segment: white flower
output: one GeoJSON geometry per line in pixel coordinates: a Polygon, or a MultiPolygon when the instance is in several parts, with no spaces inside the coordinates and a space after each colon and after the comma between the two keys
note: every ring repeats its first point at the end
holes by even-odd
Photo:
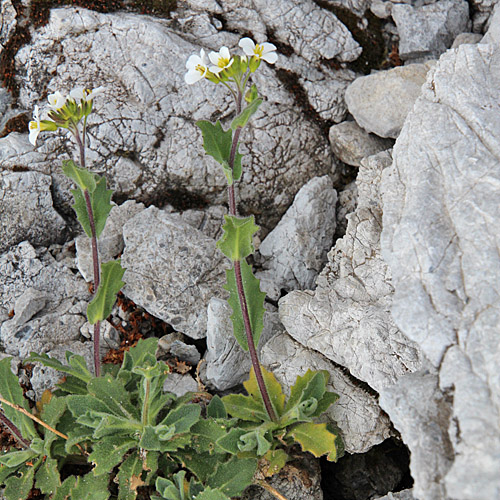
{"type": "Polygon", "coordinates": [[[82,100],[86,102],[91,101],[98,95],[104,92],[105,88],[101,86],[93,90],[90,90],[82,87],[78,87],[74,89],[70,92],[70,97],[77,101],[82,101],[82,100]]]}
{"type": "Polygon", "coordinates": [[[224,70],[224,69],[229,68],[232,64],[234,60],[231,56],[228,48],[224,46],[220,49],[219,53],[211,51],[209,55],[209,58],[213,65],[209,68],[211,72],[217,74],[224,70]]]}
{"type": "Polygon", "coordinates": [[[262,44],[257,44],[251,39],[247,37],[240,40],[239,45],[243,50],[246,55],[251,57],[254,56],[258,59],[262,59],[270,64],[274,64],[277,60],[278,56],[275,52],[276,50],[276,46],[270,43],[265,42],[262,44]]]}
{"type": "Polygon", "coordinates": [[[56,111],[60,109],[65,105],[66,101],[66,97],[62,95],[59,91],[54,92],[56,93],[51,94],[48,96],[49,106],[52,109],[56,111]]]}
{"type": "Polygon", "coordinates": [[[29,122],[29,140],[31,144],[35,146],[37,138],[41,130],[41,124],[39,116],[39,109],[38,105],[36,105],[34,110],[33,115],[34,120],[29,122]]]}
{"type": "Polygon", "coordinates": [[[194,54],[189,57],[186,63],[186,67],[188,70],[184,77],[187,84],[193,84],[205,77],[208,71],[208,63],[204,49],[201,49],[200,56],[194,54]]]}

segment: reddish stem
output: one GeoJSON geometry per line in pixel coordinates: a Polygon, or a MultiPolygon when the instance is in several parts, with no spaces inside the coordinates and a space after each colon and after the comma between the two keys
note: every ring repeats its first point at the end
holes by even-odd
{"type": "MultiPolygon", "coordinates": [[[[257,353],[255,346],[248,310],[248,306],[242,281],[241,268],[241,264],[239,260],[233,262],[238,293],[244,324],[248,347],[257,382],[265,407],[270,419],[273,421],[277,420],[264,380],[257,353]]],[[[229,161],[229,166],[233,171],[236,151],[241,130],[239,126],[233,135],[233,139],[229,161]]],[[[234,188],[234,183],[228,188],[229,206],[230,215],[237,216],[234,188]]],[[[236,102],[237,114],[239,115],[241,111],[242,92],[239,90],[236,102]]]]}
{"type": "Polygon", "coordinates": [[[0,420],[1,422],[5,427],[20,443],[26,447],[30,447],[30,443],[28,440],[24,439],[21,433],[15,424],[8,419],[1,411],[0,413],[0,420]]]}

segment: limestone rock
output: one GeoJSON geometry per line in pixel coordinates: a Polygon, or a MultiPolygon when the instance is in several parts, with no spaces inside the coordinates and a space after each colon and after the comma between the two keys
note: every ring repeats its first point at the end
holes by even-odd
{"type": "Polygon", "coordinates": [[[54,208],[50,191],[52,182],[49,176],[36,172],[0,172],[0,197],[1,201],[0,222],[0,253],[25,240],[36,246],[47,246],[51,243],[62,242],[66,225],[64,220],[54,208]]]}
{"type": "Polygon", "coordinates": [[[316,291],[293,291],[279,301],[280,318],[288,333],[302,345],[320,352],[329,359],[347,368],[354,377],[366,382],[377,391],[393,383],[404,374],[418,369],[421,363],[419,348],[400,333],[393,321],[390,312],[393,291],[390,272],[380,253],[381,212],[379,192],[379,186],[382,170],[392,162],[389,152],[384,152],[364,159],[361,164],[357,181],[359,194],[357,209],[349,218],[346,234],[328,254],[329,262],[318,278],[316,291]]]}
{"type": "Polygon", "coordinates": [[[385,138],[389,137],[394,138],[398,136],[408,112],[412,109],[415,101],[421,92],[421,87],[425,82],[427,73],[433,63],[429,62],[423,64],[413,64],[375,73],[356,79],[347,89],[345,97],[349,111],[354,117],[358,125],[367,131],[385,138]]]}
{"type": "Polygon", "coordinates": [[[500,70],[500,46],[496,44],[462,45],[444,54],[431,74],[395,145],[394,162],[383,178],[384,220],[382,238],[383,255],[391,269],[395,290],[392,312],[395,321],[404,334],[419,346],[426,355],[425,367],[431,374],[436,372],[433,389],[436,401],[441,400],[441,410],[415,398],[407,416],[397,411],[409,396],[408,383],[387,395],[381,394],[381,402],[410,447],[415,480],[414,495],[421,500],[452,498],[459,500],[484,500],[498,497],[500,493],[500,432],[498,424],[500,416],[500,396],[498,326],[500,319],[498,300],[500,271],[498,222],[500,218],[500,70]],[[435,426],[435,434],[442,434],[433,448],[434,458],[429,462],[430,449],[433,445],[423,433],[417,438],[415,417],[422,429],[435,426]],[[446,460],[452,465],[444,477],[435,477],[436,466],[441,463],[438,473],[446,472],[446,460]]]}
{"type": "Polygon", "coordinates": [[[220,297],[225,293],[221,286],[225,283],[225,270],[228,266],[228,262],[224,255],[216,248],[215,241],[181,220],[178,215],[166,213],[152,206],[136,215],[124,225],[123,232],[125,247],[122,257],[122,265],[126,270],[123,280],[126,284],[123,293],[154,316],[170,324],[175,329],[193,338],[201,338],[206,336],[207,306],[211,297],[220,297]]]}
{"type": "Polygon", "coordinates": [[[275,336],[266,343],[262,349],[261,362],[272,371],[282,385],[288,395],[291,386],[295,384],[297,376],[304,375],[307,370],[327,370],[330,374],[329,391],[334,392],[340,396],[339,400],[331,406],[325,415],[340,428],[346,452],[351,453],[363,453],[367,451],[373,446],[380,443],[390,436],[390,422],[387,416],[381,411],[376,398],[358,385],[340,368],[317,352],[307,349],[295,341],[286,332],[275,336]]]}
{"type": "MultiPolygon", "coordinates": [[[[121,205],[116,205],[112,208],[107,220],[106,225],[98,240],[99,257],[101,262],[107,262],[116,258],[123,251],[124,245],[122,232],[124,224],[136,214],[140,211],[144,209],[144,204],[129,200],[121,205]]],[[[76,238],[77,263],[79,271],[87,282],[93,281],[93,263],[92,256],[91,241],[85,233],[76,238]]]]}
{"type": "MultiPolygon", "coordinates": [[[[31,43],[20,49],[16,56],[16,71],[20,87],[19,105],[30,111],[36,103],[42,105],[41,116],[45,117],[42,96],[57,90],[68,93],[75,85],[106,86],[105,94],[96,99],[88,130],[88,166],[106,174],[110,188],[116,191],[117,199],[131,198],[148,203],[160,199],[167,202],[178,193],[188,193],[213,204],[226,203],[226,182],[221,167],[203,151],[201,133],[194,123],[198,119],[219,118],[226,129],[234,116],[234,104],[226,89],[206,81],[190,86],[184,83],[185,61],[192,53],[199,53],[201,42],[206,50],[215,50],[225,45],[236,51],[240,37],[226,31],[219,31],[206,20],[207,36],[200,38],[199,31],[192,34],[179,29],[179,19],[159,19],[128,13],[103,14],[79,8],[51,9],[49,23],[33,32],[31,43]]],[[[239,191],[241,213],[260,214],[265,226],[272,227],[284,212],[301,186],[309,179],[335,170],[328,143],[318,126],[306,118],[296,103],[296,99],[281,83],[274,70],[264,63],[255,78],[265,101],[242,135],[241,153],[251,153],[244,160],[244,180],[239,191]]],[[[12,133],[0,140],[0,161],[5,168],[21,165],[53,176],[57,185],[65,181],[57,175],[62,154],[72,157],[76,146],[63,133],[41,133],[35,149],[27,142],[27,134],[12,133]]],[[[312,16],[319,16],[327,23],[320,25],[307,21],[311,31],[321,30],[313,43],[296,42],[317,61],[320,57],[352,57],[360,50],[346,29],[328,12],[317,7],[309,0],[307,4],[312,16]],[[334,38],[329,30],[335,25],[343,40],[334,38]]],[[[71,199],[62,195],[58,202],[69,207],[71,199]]],[[[203,15],[190,13],[190,18],[205,22],[203,15]]],[[[266,3],[262,5],[271,10],[273,4],[266,3]]]]}
{"type": "Polygon", "coordinates": [[[86,283],[62,264],[58,262],[44,249],[37,251],[27,242],[23,242],[0,257],[0,285],[2,289],[0,304],[0,339],[2,348],[7,354],[26,358],[31,351],[43,353],[60,346],[69,346],[74,341],[79,340],[80,328],[85,322],[86,303],[90,298],[86,283]],[[14,309],[14,316],[10,320],[8,312],[14,309]]]}
{"type": "Polygon", "coordinates": [[[185,361],[191,364],[195,365],[199,362],[201,357],[200,354],[194,345],[189,345],[179,340],[172,341],[170,348],[170,353],[181,361],[185,361]]]}
{"type": "Polygon", "coordinates": [[[396,24],[400,38],[399,47],[399,55],[403,60],[420,59],[436,59],[451,46],[456,36],[469,30],[470,25],[469,16],[469,5],[466,0],[442,0],[435,3],[418,7],[405,4],[395,4],[392,9],[392,16],[396,24]]]}
{"type": "Polygon", "coordinates": [[[188,392],[194,392],[198,391],[198,386],[196,382],[191,375],[187,374],[183,375],[178,373],[170,373],[167,378],[164,384],[163,389],[164,392],[170,392],[174,393],[177,397],[181,397],[188,392]]]}
{"type": "Polygon", "coordinates": [[[296,289],[311,289],[314,285],[314,281],[321,269],[326,259],[326,254],[332,243],[336,223],[335,214],[337,195],[328,176],[310,180],[297,194],[293,203],[276,227],[261,243],[259,250],[263,266],[269,273],[276,286],[287,290],[296,289]]]}
{"type": "MultiPolygon", "coordinates": [[[[206,368],[205,376],[208,383],[219,390],[225,390],[240,384],[247,379],[252,365],[248,352],[243,351],[234,337],[231,319],[232,310],[227,301],[212,297],[208,306],[206,368]]],[[[264,326],[259,343],[258,352],[260,353],[270,338],[282,332],[283,328],[279,320],[277,312],[268,307],[264,317],[264,326]]]]}
{"type": "Polygon", "coordinates": [[[341,238],[345,235],[348,221],[347,219],[348,215],[355,211],[357,204],[358,193],[356,183],[354,180],[346,186],[338,195],[338,199],[336,215],[336,234],[341,238]]]}
{"type": "Polygon", "coordinates": [[[0,9],[0,55],[5,47],[16,28],[17,24],[16,17],[17,19],[17,13],[15,9],[11,0],[6,0],[1,2],[0,9]]]}
{"type": "Polygon", "coordinates": [[[386,495],[382,497],[378,497],[378,499],[376,500],[414,500],[412,490],[405,490],[395,493],[389,493],[386,495]]]}
{"type": "Polygon", "coordinates": [[[368,133],[360,127],[353,121],[346,121],[330,127],[329,138],[333,153],[343,162],[349,165],[359,167],[361,160],[365,157],[370,156],[392,147],[392,141],[387,139],[382,139],[372,134],[368,133]]]}
{"type": "Polygon", "coordinates": [[[475,44],[480,42],[483,37],[479,34],[475,33],[460,33],[455,39],[453,43],[451,48],[456,48],[461,45],[464,44],[475,44]]]}

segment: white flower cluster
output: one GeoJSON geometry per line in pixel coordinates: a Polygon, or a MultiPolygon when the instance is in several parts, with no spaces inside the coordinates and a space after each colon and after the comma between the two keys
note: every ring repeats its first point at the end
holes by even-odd
{"type": "MultiPolygon", "coordinates": [[[[104,91],[104,87],[99,87],[93,90],[91,90],[81,87],[77,87],[70,92],[69,97],[65,96],[58,91],[48,96],[48,106],[50,109],[49,116],[55,120],[60,116],[70,118],[73,113],[71,108],[83,108],[87,105],[92,103],[93,99],[104,91]],[[66,106],[68,109],[63,110],[66,106]]],[[[36,104],[33,114],[33,120],[29,122],[29,140],[31,144],[36,145],[36,141],[39,134],[42,130],[55,130],[59,127],[56,121],[46,120],[40,120],[39,111],[39,106],[36,104]]]]}
{"type": "MultiPolygon", "coordinates": [[[[185,75],[185,80],[187,84],[193,84],[202,79],[210,75],[218,76],[222,71],[231,67],[234,61],[234,57],[232,57],[228,48],[224,46],[217,52],[211,51],[207,56],[204,49],[201,49],[200,55],[195,54],[190,56],[185,64],[188,71],[185,75]]],[[[246,62],[247,58],[252,58],[258,61],[263,60],[270,64],[274,64],[277,61],[276,46],[270,43],[265,42],[261,44],[257,44],[251,39],[247,37],[241,39],[238,45],[242,48],[245,55],[240,58],[246,62]]]]}

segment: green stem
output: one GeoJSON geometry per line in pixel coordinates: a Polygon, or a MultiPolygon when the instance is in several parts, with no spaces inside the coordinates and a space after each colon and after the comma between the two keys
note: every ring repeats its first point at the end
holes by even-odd
{"type": "MultiPolygon", "coordinates": [[[[100,282],[99,258],[95,222],[89,191],[84,189],[84,195],[91,231],[91,239],[93,266],[94,282],[93,286],[94,290],[94,297],[97,292],[100,282]]],[[[100,375],[100,321],[97,321],[94,326],[93,344],[94,358],[94,364],[95,374],[98,378],[100,375]]],[[[77,127],[72,130],[79,148],[80,158],[80,164],[81,168],[86,168],[85,163],[85,148],[80,137],[77,127]]]]}
{"type": "Polygon", "coordinates": [[[144,426],[149,425],[149,400],[150,396],[151,380],[148,378],[144,378],[144,383],[145,385],[144,390],[145,392],[143,405],[142,412],[142,423],[144,426]]]}
{"type": "MultiPolygon", "coordinates": [[[[233,261],[236,281],[240,305],[244,322],[246,337],[252,364],[254,370],[258,385],[265,407],[270,419],[273,421],[277,420],[264,380],[257,353],[255,346],[248,310],[248,306],[242,280],[240,261],[233,261]]],[[[229,166],[233,171],[235,155],[241,130],[239,126],[233,135],[233,139],[229,161],[229,166]]],[[[230,215],[237,216],[234,189],[234,183],[228,187],[229,207],[230,215]]],[[[238,95],[236,100],[237,116],[241,111],[242,91],[238,88],[238,95]]]]}

